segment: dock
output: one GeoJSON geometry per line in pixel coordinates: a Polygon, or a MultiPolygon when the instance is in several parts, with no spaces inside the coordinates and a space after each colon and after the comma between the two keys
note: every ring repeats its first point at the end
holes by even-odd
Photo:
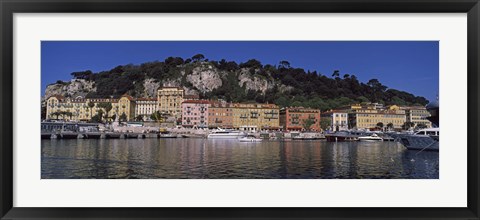
{"type": "Polygon", "coordinates": [[[156,138],[160,138],[160,135],[156,133],[131,133],[111,132],[41,132],[41,139],[135,139],[156,138]]]}

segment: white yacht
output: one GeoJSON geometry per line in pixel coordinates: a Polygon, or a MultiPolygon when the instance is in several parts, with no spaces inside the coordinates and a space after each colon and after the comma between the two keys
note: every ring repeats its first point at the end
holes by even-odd
{"type": "Polygon", "coordinates": [[[413,134],[409,134],[397,135],[396,140],[408,149],[411,150],[419,150],[423,151],[424,150],[439,151],[439,128],[430,128],[426,129],[422,129],[418,131],[413,134]]]}
{"type": "Polygon", "coordinates": [[[212,131],[208,134],[207,138],[210,139],[236,139],[241,137],[245,137],[243,136],[247,135],[243,132],[235,130],[229,129],[223,129],[219,128],[217,129],[212,131]]]}
{"type": "Polygon", "coordinates": [[[262,140],[261,138],[257,138],[253,135],[246,135],[248,136],[238,138],[239,141],[242,142],[261,142],[262,140]]]}
{"type": "Polygon", "coordinates": [[[377,141],[383,141],[383,138],[380,137],[376,134],[374,133],[371,135],[358,137],[358,141],[370,141],[368,142],[377,141]]]}

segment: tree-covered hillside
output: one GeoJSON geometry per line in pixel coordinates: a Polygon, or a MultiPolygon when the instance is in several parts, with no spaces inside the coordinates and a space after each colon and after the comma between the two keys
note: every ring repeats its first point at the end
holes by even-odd
{"type": "Polygon", "coordinates": [[[83,79],[87,81],[93,81],[96,90],[88,91],[87,97],[118,97],[125,93],[137,97],[144,96],[146,81],[152,82],[159,87],[167,84],[184,87],[190,93],[198,94],[202,99],[221,99],[234,102],[247,102],[274,103],[280,106],[300,106],[318,108],[324,111],[330,109],[354,103],[365,102],[378,102],[387,105],[393,104],[402,105],[425,105],[429,102],[424,98],[406,92],[388,88],[377,79],[372,79],[367,82],[360,82],[354,74],[341,74],[338,70],[326,75],[313,71],[308,71],[290,66],[289,61],[282,61],[277,64],[262,64],[259,60],[251,59],[244,63],[222,60],[218,61],[206,59],[201,53],[187,59],[177,57],[170,57],[162,61],[149,62],[138,65],[126,65],[118,66],[110,70],[96,73],[89,71],[75,72],[70,74],[76,79],[83,79]]]}

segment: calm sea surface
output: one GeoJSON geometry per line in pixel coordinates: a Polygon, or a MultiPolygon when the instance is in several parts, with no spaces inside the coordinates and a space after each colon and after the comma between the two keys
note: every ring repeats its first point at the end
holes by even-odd
{"type": "Polygon", "coordinates": [[[270,178],[277,179],[292,178],[307,179],[326,178],[357,179],[361,178],[434,179],[439,179],[439,152],[423,152],[407,150],[393,142],[344,142],[334,143],[323,141],[267,141],[259,143],[242,143],[235,140],[225,140],[181,138],[177,139],[104,139],[42,140],[41,160],[42,178],[46,179],[93,178],[97,179],[128,178],[154,179],[159,178],[182,179],[186,178],[197,179],[207,178],[212,179],[239,179],[270,178]]]}

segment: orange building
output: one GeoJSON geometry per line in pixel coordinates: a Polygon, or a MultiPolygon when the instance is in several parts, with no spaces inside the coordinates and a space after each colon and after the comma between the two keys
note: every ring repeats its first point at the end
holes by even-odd
{"type": "Polygon", "coordinates": [[[224,102],[213,102],[210,107],[209,109],[208,126],[210,128],[233,128],[233,113],[232,104],[224,102]]]}
{"type": "Polygon", "coordinates": [[[316,131],[321,131],[320,124],[320,109],[314,109],[299,107],[294,107],[292,108],[285,108],[280,110],[280,124],[285,130],[292,131],[301,131],[305,130],[316,131]],[[311,125],[307,127],[310,123],[311,125]]]}

